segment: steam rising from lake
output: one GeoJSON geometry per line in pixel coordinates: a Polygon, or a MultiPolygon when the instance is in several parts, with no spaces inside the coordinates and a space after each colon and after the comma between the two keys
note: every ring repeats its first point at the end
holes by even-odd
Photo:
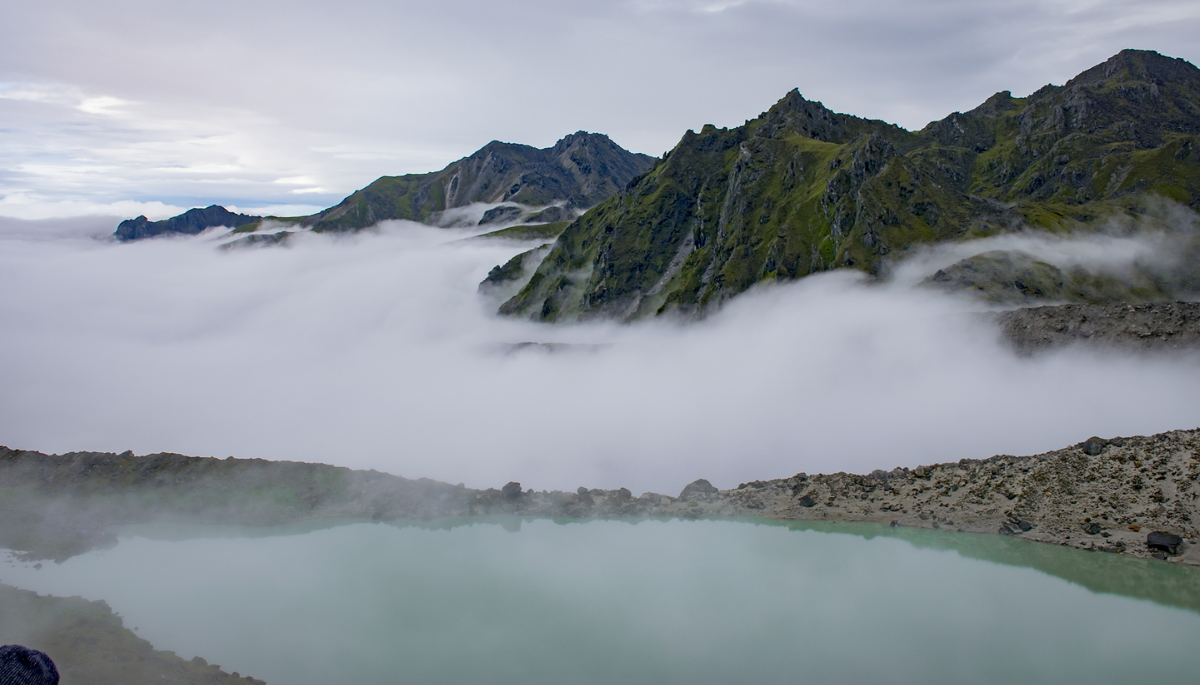
{"type": "Polygon", "coordinates": [[[1137,357],[1072,351],[1018,360],[964,301],[902,285],[869,286],[853,273],[833,273],[747,294],[704,322],[683,326],[668,322],[550,326],[497,318],[475,290],[490,268],[532,245],[457,240],[467,234],[397,221],[351,238],[297,234],[286,248],[217,251],[213,234],[120,245],[90,237],[114,222],[7,222],[0,225],[0,445],[52,452],[79,450],[157,452],[323,462],[490,488],[514,479],[537,489],[622,486],[671,494],[700,476],[725,489],[743,481],[817,472],[854,471],[1051,450],[1097,435],[1146,434],[1200,424],[1200,362],[1194,357],[1137,357]],[[533,347],[511,352],[506,345],[527,341],[599,345],[551,353],[533,347]]]}

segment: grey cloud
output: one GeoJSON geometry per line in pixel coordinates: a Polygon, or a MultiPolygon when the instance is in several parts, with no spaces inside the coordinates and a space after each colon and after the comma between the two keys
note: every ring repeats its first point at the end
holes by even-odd
{"type": "MultiPolygon", "coordinates": [[[[545,146],[578,128],[605,132],[632,150],[657,154],[672,147],[684,130],[708,123],[733,126],[760,112],[793,87],[835,109],[917,127],[956,110],[970,109],[1000,88],[1024,95],[1049,82],[1060,82],[1125,47],[1143,47],[1194,60],[1198,18],[1191,2],[966,3],[931,0],[904,4],[877,2],[748,2],[705,13],[714,3],[454,2],[237,3],[227,0],[199,5],[128,0],[114,3],[54,2],[22,5],[9,11],[0,32],[0,81],[67,88],[88,97],[110,96],[129,101],[126,132],[90,128],[97,116],[59,111],[0,135],[13,163],[34,157],[36,148],[65,160],[107,152],[119,164],[114,183],[63,189],[49,179],[30,179],[27,190],[51,199],[92,190],[110,200],[168,197],[267,204],[295,201],[287,189],[265,185],[268,176],[319,176],[330,203],[381,174],[431,171],[495,139],[545,146]],[[204,157],[237,162],[246,173],[198,178],[167,178],[152,171],[166,158],[187,166],[204,157]],[[340,147],[383,152],[380,156],[319,153],[313,149],[340,147]],[[205,135],[225,141],[214,151],[188,145],[205,135]]],[[[0,101],[4,117],[16,116],[11,101],[0,101]]]]}

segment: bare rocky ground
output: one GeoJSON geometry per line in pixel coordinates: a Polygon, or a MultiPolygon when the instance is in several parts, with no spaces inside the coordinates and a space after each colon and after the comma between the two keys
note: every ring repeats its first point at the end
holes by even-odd
{"type": "Polygon", "coordinates": [[[1020,354],[1031,354],[1041,351],[1079,344],[1124,351],[1200,351],[1200,302],[1164,302],[1133,305],[1070,304],[1016,309],[993,315],[1003,335],[1020,354]]]}
{"type": "Polygon", "coordinates": [[[1139,557],[1152,557],[1200,567],[1200,482],[1200,430],[1188,430],[1143,437],[1098,439],[1032,457],[1003,456],[860,475],[841,473],[809,476],[802,473],[789,478],[740,484],[736,489],[719,490],[703,479],[688,486],[677,498],[649,492],[636,498],[627,490],[580,490],[576,493],[519,491],[519,485],[510,484],[509,489],[477,492],[470,502],[471,514],[516,513],[581,517],[756,517],[781,520],[850,521],[975,533],[1013,535],[1040,542],[1139,557]],[[1180,545],[1171,551],[1147,546],[1150,533],[1163,533],[1181,538],[1180,545]]]}

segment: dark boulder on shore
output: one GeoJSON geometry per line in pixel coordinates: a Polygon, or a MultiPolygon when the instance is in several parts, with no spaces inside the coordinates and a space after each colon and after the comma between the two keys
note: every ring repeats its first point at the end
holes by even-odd
{"type": "Polygon", "coordinates": [[[1178,555],[1183,542],[1182,538],[1172,534],[1160,532],[1152,532],[1147,537],[1147,546],[1151,549],[1161,551],[1171,555],[1178,555]]]}

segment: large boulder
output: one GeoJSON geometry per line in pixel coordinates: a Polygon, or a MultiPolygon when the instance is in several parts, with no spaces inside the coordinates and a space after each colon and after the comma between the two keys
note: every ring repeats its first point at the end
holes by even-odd
{"type": "Polygon", "coordinates": [[[7,685],[57,685],[59,681],[59,674],[55,665],[48,655],[40,651],[13,644],[0,647],[0,683],[7,685]]]}
{"type": "Polygon", "coordinates": [[[686,486],[681,492],[678,499],[685,501],[697,495],[707,495],[719,493],[718,489],[705,479],[699,479],[686,486]]]}
{"type": "Polygon", "coordinates": [[[1183,542],[1182,538],[1172,534],[1161,532],[1153,532],[1148,535],[1147,540],[1147,545],[1150,549],[1162,551],[1172,555],[1178,555],[1183,542]]]}

